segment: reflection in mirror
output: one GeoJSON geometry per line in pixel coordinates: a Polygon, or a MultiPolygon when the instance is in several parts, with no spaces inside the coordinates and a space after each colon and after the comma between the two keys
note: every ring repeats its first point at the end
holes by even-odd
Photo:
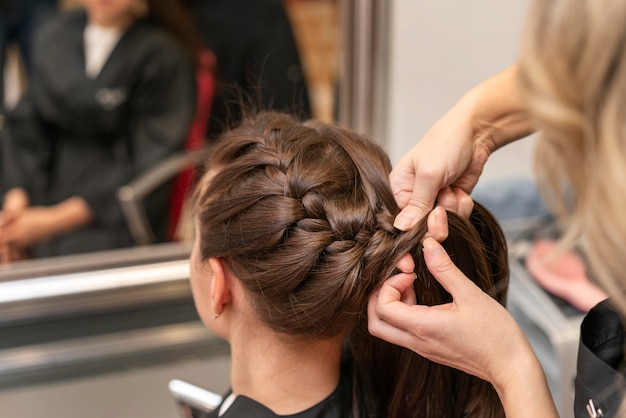
{"type": "Polygon", "coordinates": [[[386,78],[388,74],[388,49],[389,42],[388,25],[390,2],[371,0],[341,0],[340,4],[342,41],[339,68],[339,106],[338,113],[340,122],[379,141],[381,145],[385,145],[385,128],[387,105],[386,78]]]}
{"type": "Polygon", "coordinates": [[[166,58],[142,64],[157,53],[140,54],[134,51],[153,48],[147,38],[158,32],[134,22],[139,8],[132,6],[120,21],[95,0],[66,0],[60,3],[60,15],[40,19],[46,36],[35,37],[33,54],[39,54],[33,71],[22,70],[20,78],[26,80],[26,93],[8,113],[3,132],[2,193],[4,197],[4,222],[0,229],[0,252],[3,262],[80,253],[177,240],[176,227],[186,193],[192,182],[189,167],[180,175],[181,169],[198,164],[198,159],[183,160],[175,154],[200,147],[238,118],[241,93],[254,104],[296,112],[303,117],[334,120],[337,65],[337,0],[302,1],[184,0],[192,12],[189,19],[170,17],[177,13],[165,0],[132,1],[127,4],[142,4],[140,12],[167,29],[165,35],[183,42],[184,50],[196,53],[201,45],[213,55],[207,61],[196,61],[196,116],[192,118],[190,71],[179,67],[188,60],[175,48],[162,54],[181,56],[169,64],[166,58]],[[205,81],[200,80],[200,66],[205,68],[205,81]],[[177,66],[168,73],[167,65],[177,66]],[[167,161],[171,156],[178,162],[167,161]]]}
{"type": "MultiPolygon", "coordinates": [[[[100,416],[123,416],[130,406],[101,399],[102,391],[132,392],[132,408],[143,416],[175,416],[175,403],[164,394],[168,379],[179,378],[207,385],[219,393],[227,387],[227,364],[221,357],[229,348],[199,322],[190,293],[187,262],[190,245],[188,241],[156,243],[153,223],[146,223],[145,195],[185,167],[199,164],[198,153],[172,153],[173,157],[125,183],[116,196],[122,217],[128,222],[130,243],[121,248],[77,254],[55,252],[53,257],[42,257],[0,266],[0,415],[22,416],[100,416]],[[123,379],[134,379],[143,383],[124,388],[123,379]],[[161,379],[153,378],[156,369],[162,372],[161,379]]],[[[288,17],[301,68],[288,66],[283,74],[294,91],[282,103],[300,113],[327,121],[338,119],[337,103],[340,37],[339,32],[339,0],[246,0],[250,3],[284,6],[283,14],[288,17]],[[306,96],[298,86],[306,82],[306,96]]],[[[188,4],[221,8],[209,17],[226,22],[229,17],[224,11],[229,7],[250,20],[259,20],[261,14],[239,5],[245,0],[187,0],[188,4]]],[[[266,79],[253,74],[240,62],[232,65],[243,72],[243,80],[254,80],[252,87],[263,87],[266,93],[272,90],[266,79]]],[[[220,74],[219,55],[212,73],[216,95],[230,83],[220,74]]],[[[58,83],[72,82],[68,60],[58,67],[58,83]]],[[[66,0],[59,3],[62,10],[81,6],[81,0],[66,0]]],[[[215,36],[244,31],[245,24],[234,24],[230,32],[217,30],[215,36]]],[[[269,69],[270,57],[259,58],[264,76],[269,69]]],[[[234,49],[224,48],[222,62],[236,56],[234,49]]],[[[31,85],[21,64],[19,73],[26,87],[31,85]]],[[[106,175],[93,182],[94,187],[107,186],[106,175]]],[[[75,48],[81,49],[82,30],[77,30],[75,48]]],[[[240,40],[238,46],[251,55],[254,51],[240,40]]],[[[275,96],[268,93],[268,100],[280,106],[275,96]]],[[[198,23],[200,38],[208,34],[198,23]]],[[[200,20],[204,15],[199,11],[191,17],[200,20]]],[[[124,118],[126,114],[122,112],[111,119],[124,118]]],[[[168,129],[167,125],[155,125],[160,129],[168,129]]],[[[78,250],[89,250],[88,246],[79,246],[78,250]]],[[[208,126],[205,134],[210,138],[211,132],[208,126]]]]}

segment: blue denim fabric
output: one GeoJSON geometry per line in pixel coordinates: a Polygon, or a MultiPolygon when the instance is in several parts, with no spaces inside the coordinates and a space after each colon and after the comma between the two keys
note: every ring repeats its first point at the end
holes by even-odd
{"type": "MultiPolygon", "coordinates": [[[[6,50],[9,43],[14,42],[18,44],[27,71],[30,72],[32,60],[31,53],[31,48],[34,35],[38,27],[49,17],[55,13],[57,9],[56,0],[6,0],[0,2],[0,69],[4,69],[5,63],[6,50]]],[[[4,84],[2,75],[2,83],[0,83],[0,110],[3,106],[4,100],[4,84]]]]}
{"type": "Polygon", "coordinates": [[[535,183],[532,179],[526,178],[511,178],[498,181],[492,181],[483,184],[479,183],[472,194],[472,198],[485,206],[497,219],[502,220],[541,217],[550,217],[550,212],[543,201],[535,183]]]}

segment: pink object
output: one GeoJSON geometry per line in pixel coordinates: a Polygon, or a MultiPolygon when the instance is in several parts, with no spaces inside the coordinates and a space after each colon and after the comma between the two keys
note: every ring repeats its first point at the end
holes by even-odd
{"type": "MultiPolygon", "coordinates": [[[[186,151],[197,150],[205,145],[205,136],[210,117],[215,88],[214,72],[217,62],[213,51],[206,49],[201,51],[196,73],[197,95],[196,110],[184,147],[186,151]]],[[[184,203],[188,196],[196,180],[196,170],[190,167],[185,169],[175,178],[170,199],[168,230],[168,240],[173,241],[178,240],[176,233],[184,203]]]]}
{"type": "Polygon", "coordinates": [[[550,293],[561,298],[583,312],[587,312],[599,302],[607,298],[606,294],[597,286],[589,281],[586,274],[584,264],[578,255],[572,251],[561,252],[556,241],[546,240],[538,240],[533,245],[526,259],[526,267],[534,279],[546,290],[550,293]]]}

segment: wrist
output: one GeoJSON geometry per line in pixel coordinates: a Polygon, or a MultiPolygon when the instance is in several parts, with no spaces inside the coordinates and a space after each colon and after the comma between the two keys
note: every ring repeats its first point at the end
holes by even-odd
{"type": "Polygon", "coordinates": [[[78,229],[90,223],[93,217],[91,210],[84,200],[79,197],[72,197],[52,207],[53,215],[56,225],[55,232],[58,234],[69,232],[73,230],[78,229]]]}
{"type": "Polygon", "coordinates": [[[462,97],[458,104],[466,116],[468,125],[471,130],[475,146],[483,147],[489,155],[497,149],[507,144],[530,134],[534,129],[526,111],[526,107],[521,98],[518,89],[518,76],[517,67],[513,66],[505,70],[473,88],[462,97]]]}
{"type": "Polygon", "coordinates": [[[492,380],[494,387],[504,407],[507,417],[519,418],[524,417],[535,417],[539,415],[543,417],[559,417],[541,365],[534,352],[526,340],[519,347],[523,349],[515,355],[510,357],[510,362],[507,368],[492,380]],[[530,409],[529,405],[534,405],[530,409]]]}

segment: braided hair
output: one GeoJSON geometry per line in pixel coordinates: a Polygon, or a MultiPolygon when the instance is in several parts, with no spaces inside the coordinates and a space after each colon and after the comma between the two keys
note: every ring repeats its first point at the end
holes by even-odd
{"type": "MultiPolygon", "coordinates": [[[[207,166],[210,173],[204,177],[196,193],[195,215],[198,225],[201,259],[219,258],[242,284],[259,320],[275,331],[294,338],[321,339],[345,335],[353,365],[354,416],[416,417],[505,416],[493,387],[477,378],[431,362],[412,352],[374,338],[367,333],[366,304],[369,296],[393,271],[400,257],[408,252],[415,257],[417,278],[414,284],[419,303],[434,304],[447,302],[449,296],[430,275],[420,255],[420,240],[426,231],[425,223],[404,233],[393,227],[393,220],[399,211],[388,182],[391,165],[387,156],[377,144],[347,129],[315,122],[303,123],[286,114],[263,112],[243,120],[241,126],[224,134],[213,150],[207,166]]],[[[506,245],[494,219],[479,206],[468,222],[450,213],[450,237],[444,244],[463,271],[483,289],[493,289],[496,282],[502,282],[493,296],[503,303],[506,290],[506,245]]]]}

